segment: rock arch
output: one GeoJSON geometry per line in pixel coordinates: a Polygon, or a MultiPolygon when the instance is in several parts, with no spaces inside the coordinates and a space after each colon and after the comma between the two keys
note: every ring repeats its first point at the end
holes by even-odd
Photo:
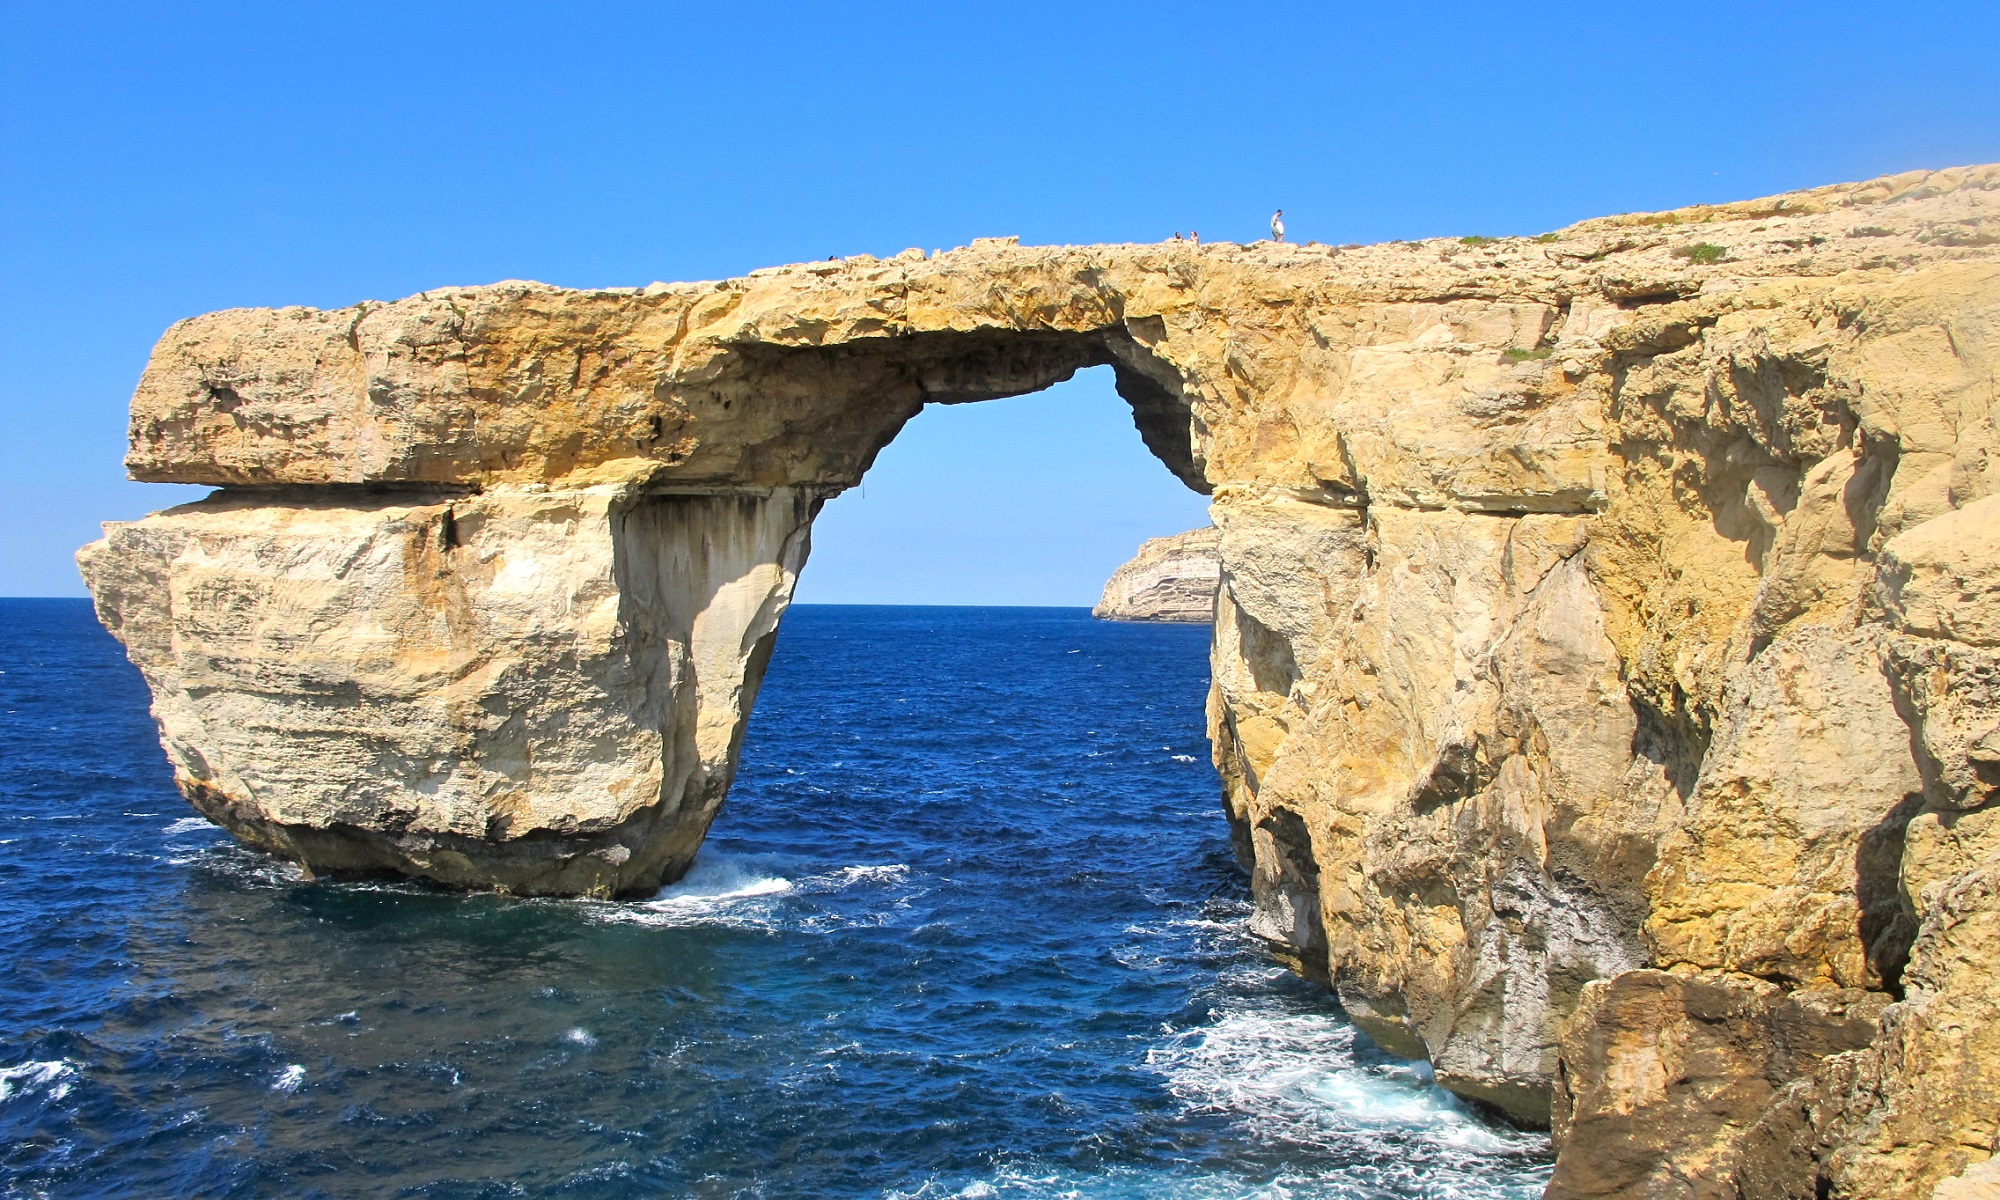
{"type": "Polygon", "coordinates": [[[195,806],[246,839],[319,868],[392,868],[458,885],[597,895],[650,886],[686,866],[727,785],[744,719],[823,498],[849,485],[919,408],[1037,390],[1084,366],[1111,364],[1148,445],[1191,486],[1212,493],[1223,568],[1210,718],[1229,811],[1260,896],[1258,928],[1386,1044],[1429,1056],[1447,1085],[1595,1144],[1558,1167],[1554,1194],[1593,1195],[1686,1171],[1817,1171],[1874,1195],[1925,1195],[1995,1133],[1976,1099],[2000,1084],[1993,985],[1951,969],[1992,916],[2000,522],[1992,380],[2000,352],[2000,251],[1986,230],[2000,169],[1970,168],[1580,225],[1539,239],[1449,239],[1371,247],[1187,245],[1022,248],[1011,242],[774,268],[734,281],[586,292],[510,282],[340,310],[242,310],[183,321],[164,336],[134,398],[129,466],[134,478],[219,485],[214,498],[107,530],[80,558],[102,617],[146,674],[175,776],[195,806]],[[1722,1013],[1772,1044],[1740,1113],[1633,1084],[1680,1068],[1643,1061],[1663,1028],[1722,1013]],[[1825,1153],[1757,1164],[1757,1130],[1804,1115],[1825,1153]],[[1848,1075],[1812,1073],[1890,998],[1905,992],[1848,1075]],[[1759,1108],[1784,1084],[1832,1089],[1797,1111],[1759,1108]],[[1627,1119],[1677,1131],[1666,1143],[1620,1134],[1627,1119]],[[1970,1081],[1947,1089],[1922,1064],[1942,1061],[1970,1081]]]}
{"type": "MultiPolygon", "coordinates": [[[[1182,379],[1141,337],[1161,338],[1157,317],[1125,326],[1107,303],[1077,306],[1053,323],[1022,312],[928,328],[882,325],[920,263],[861,261],[786,270],[730,283],[589,294],[510,283],[334,312],[227,313],[180,324],[167,334],[135,397],[130,468],[136,478],[222,484],[216,497],[113,533],[83,558],[104,613],[155,682],[163,738],[183,789],[199,809],[243,838],[322,871],[392,870],[449,884],[536,894],[614,895],[651,890],[685,872],[727,788],[744,725],[821,502],[859,481],[879,451],[924,405],[966,403],[1040,390],[1085,368],[1109,364],[1144,441],[1189,486],[1208,491],[1182,379]],[[141,630],[152,616],[200,621],[201,645],[141,630]],[[125,602],[140,595],[171,597],[167,612],[125,602]]],[[[980,247],[972,258],[1005,261],[1012,249],[980,247]]]]}

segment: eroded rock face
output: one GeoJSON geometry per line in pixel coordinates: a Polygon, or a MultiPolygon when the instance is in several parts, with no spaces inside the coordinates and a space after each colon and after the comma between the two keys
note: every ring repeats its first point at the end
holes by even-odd
{"type": "Polygon", "coordinates": [[[1564,1034],[1555,1110],[1557,1136],[1591,1151],[1571,1156],[1547,1193],[1552,1200],[1580,1200],[1585,1197],[1682,1196],[1697,1200],[1812,1196],[1815,1166],[1803,1122],[1779,1123],[1795,1099],[1783,1091],[1832,1055],[1867,1047],[1889,997],[1860,989],[1807,989],[1789,992],[1767,981],[1723,975],[1685,976],[1639,969],[1587,985],[1564,1034]]]}
{"type": "Polygon", "coordinates": [[[1093,616],[1100,619],[1151,622],[1205,624],[1212,623],[1221,571],[1217,549],[1219,534],[1212,526],[1144,542],[1135,557],[1118,568],[1107,582],[1093,616]]]}
{"type": "Polygon", "coordinates": [[[722,282],[583,293],[513,282],[337,311],[241,310],[183,321],[164,336],[134,400],[130,468],[137,478],[221,485],[217,498],[111,529],[81,557],[102,615],[146,673],[177,778],[196,805],[243,836],[319,868],[390,868],[466,886],[597,894],[648,887],[683,870],[715,809],[818,502],[857,481],[881,446],[921,407],[1033,391],[1088,365],[1111,365],[1147,446],[1212,504],[1219,539],[1211,723],[1227,808],[1259,902],[1253,928],[1391,1049],[1430,1057],[1447,1086],[1562,1130],[1557,1192],[1634,1195],[1730,1161],[1735,1178],[1844,1196],[1924,1197],[1939,1180],[1974,1181],[1993,1148],[1994,785],[2000,784],[2000,521],[1994,381],[2000,357],[2000,168],[1913,174],[1738,204],[1590,221],[1546,237],[1349,247],[1170,244],[1030,249],[994,240],[944,254],[806,264],[722,282]],[[1639,1115],[1674,1133],[1605,1185],[1605,1150],[1639,1115]],[[1822,1010],[1838,997],[1840,1037],[1800,1043],[1780,1014],[1822,1010]],[[1663,1056],[1667,1036],[1728,1041],[1727,1055],[1663,1056]]]}
{"type": "Polygon", "coordinates": [[[112,529],[80,555],[103,618],[153,686],[155,717],[181,789],[199,811],[241,838],[319,870],[392,870],[455,885],[537,893],[604,895],[655,887],[684,873],[727,789],[741,728],[806,547],[812,500],[794,488],[759,496],[636,495],[610,485],[557,492],[501,486],[474,496],[230,492],[112,529]]]}

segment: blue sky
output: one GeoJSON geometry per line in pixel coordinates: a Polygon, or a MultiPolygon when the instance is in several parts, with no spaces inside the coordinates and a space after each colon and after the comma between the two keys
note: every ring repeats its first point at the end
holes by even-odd
{"type": "MultiPolygon", "coordinates": [[[[124,404],[156,336],[179,316],[245,304],[337,306],[439,286],[524,277],[584,287],[727,276],[772,263],[1015,234],[1032,243],[1153,240],[1193,226],[1212,240],[1251,240],[1280,205],[1297,240],[1347,241],[1547,230],[1590,215],[1742,197],[1920,167],[2000,160],[2000,4],[1959,3],[1513,4],[461,4],[349,3],[0,4],[0,595],[79,594],[70,554],[103,519],[131,517],[199,493],[121,480],[124,404]]],[[[1146,456],[1099,371],[1044,395],[923,414],[883,456],[867,487],[828,506],[802,598],[827,602],[1084,603],[1138,538],[1198,523],[1202,505],[1146,456]]]]}

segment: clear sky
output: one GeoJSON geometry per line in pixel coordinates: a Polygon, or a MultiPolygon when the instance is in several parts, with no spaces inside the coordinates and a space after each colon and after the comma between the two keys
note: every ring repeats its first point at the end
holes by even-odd
{"type": "MultiPolygon", "coordinates": [[[[1297,241],[1538,232],[1596,214],[1738,198],[1919,167],[2000,161],[2000,6],[1991,0],[1667,5],[1626,3],[978,4],[364,3],[0,3],[0,595],[79,594],[70,554],[106,518],[130,517],[200,493],[121,481],[124,405],[154,339],[175,318],[229,306],[346,303],[513,277],[584,287],[723,277],[774,263],[1017,234],[1030,243],[1154,240],[1193,227],[1208,240],[1253,240],[1280,206],[1297,241]]],[[[1138,538],[1198,524],[1202,506],[1146,454],[1098,372],[1044,395],[923,414],[886,453],[867,487],[829,505],[802,598],[823,601],[1084,603],[1138,538]]]]}

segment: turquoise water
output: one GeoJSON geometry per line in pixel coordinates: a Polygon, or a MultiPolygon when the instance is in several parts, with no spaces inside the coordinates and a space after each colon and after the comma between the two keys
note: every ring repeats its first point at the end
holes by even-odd
{"type": "Polygon", "coordinates": [[[0,917],[11,968],[0,976],[0,1189],[6,1196],[809,1197],[1530,1197],[1547,1178],[1545,1140],[1486,1121],[1358,1037],[1326,994],[1273,967],[1246,936],[1246,885],[1229,854],[1203,731],[1206,630],[1091,622],[1082,610],[798,607],[786,620],[729,806],[688,880],[645,902],[517,901],[383,882],[303,883],[290,867],[241,849],[191,813],[172,790],[136,675],[79,601],[0,601],[0,917]]]}

